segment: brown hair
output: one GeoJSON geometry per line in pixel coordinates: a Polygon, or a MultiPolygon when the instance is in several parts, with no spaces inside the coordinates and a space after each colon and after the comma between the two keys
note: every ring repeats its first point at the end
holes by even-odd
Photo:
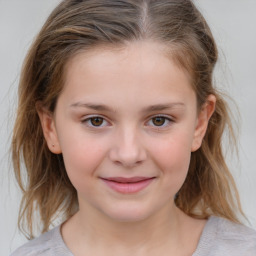
{"type": "Polygon", "coordinates": [[[225,127],[229,127],[232,135],[232,128],[226,104],[213,86],[212,79],[213,71],[218,55],[216,46],[210,30],[206,22],[198,10],[190,0],[65,0],[60,3],[52,13],[44,25],[29,51],[24,63],[19,86],[19,102],[17,116],[13,134],[12,153],[15,174],[23,193],[19,219],[19,226],[27,229],[29,237],[33,237],[34,224],[33,219],[35,212],[39,213],[43,225],[42,232],[47,231],[50,225],[58,213],[63,213],[66,219],[77,211],[77,196],[76,191],[68,179],[63,161],[62,155],[56,155],[50,152],[45,141],[36,108],[37,102],[41,102],[44,108],[54,112],[57,99],[62,90],[65,65],[69,59],[81,50],[85,51],[102,45],[115,47],[124,45],[128,42],[139,40],[152,40],[169,46],[171,57],[181,67],[189,73],[197,98],[199,108],[204,104],[208,95],[213,94],[217,97],[216,109],[211,119],[204,139],[201,148],[192,154],[188,175],[175,200],[177,206],[187,214],[199,218],[206,218],[211,215],[221,216],[238,223],[237,210],[242,213],[235,183],[226,165],[223,155],[221,141],[225,127]],[[24,161],[25,169],[21,168],[24,161]]]}

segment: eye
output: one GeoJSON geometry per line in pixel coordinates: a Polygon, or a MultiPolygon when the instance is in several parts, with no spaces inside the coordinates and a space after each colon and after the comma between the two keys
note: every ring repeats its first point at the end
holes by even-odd
{"type": "Polygon", "coordinates": [[[82,123],[85,123],[87,126],[92,127],[103,127],[108,125],[108,122],[102,117],[98,116],[94,116],[92,117],[87,118],[83,120],[82,119],[82,123]]]}
{"type": "Polygon", "coordinates": [[[152,119],[152,123],[156,126],[163,126],[165,124],[166,120],[166,118],[164,117],[155,117],[153,118],[152,119]]]}
{"type": "Polygon", "coordinates": [[[171,118],[163,116],[156,116],[152,118],[151,118],[148,123],[150,126],[161,127],[165,127],[169,125],[172,120],[171,118]]]}

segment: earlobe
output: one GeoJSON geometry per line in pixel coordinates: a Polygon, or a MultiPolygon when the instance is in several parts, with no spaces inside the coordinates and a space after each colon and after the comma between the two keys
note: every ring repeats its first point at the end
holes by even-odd
{"type": "Polygon", "coordinates": [[[56,129],[54,119],[52,113],[51,113],[42,107],[41,108],[38,104],[37,107],[37,112],[39,116],[45,140],[46,140],[48,147],[51,152],[55,154],[59,154],[61,153],[61,149],[60,147],[56,129]]]}
{"type": "Polygon", "coordinates": [[[204,137],[207,130],[208,124],[211,117],[215,110],[216,101],[216,97],[213,95],[209,95],[207,98],[206,102],[202,107],[199,113],[198,114],[197,122],[194,134],[191,151],[193,152],[197,150],[201,147],[202,141],[204,137]]]}

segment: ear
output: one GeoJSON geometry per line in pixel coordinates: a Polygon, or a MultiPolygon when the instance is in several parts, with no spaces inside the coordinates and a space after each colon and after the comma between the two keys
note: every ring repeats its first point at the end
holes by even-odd
{"type": "Polygon", "coordinates": [[[194,137],[193,139],[191,151],[193,152],[199,149],[202,143],[202,141],[204,137],[207,130],[209,120],[214,112],[215,110],[216,101],[216,97],[212,94],[208,96],[205,104],[203,105],[198,114],[196,128],[195,127],[194,137]]]}
{"type": "Polygon", "coordinates": [[[37,104],[36,109],[37,107],[37,112],[39,116],[43,132],[43,133],[49,149],[52,153],[56,154],[60,154],[62,152],[60,147],[56,129],[54,118],[52,113],[51,113],[47,110],[44,108],[39,105],[41,104],[37,104]]]}

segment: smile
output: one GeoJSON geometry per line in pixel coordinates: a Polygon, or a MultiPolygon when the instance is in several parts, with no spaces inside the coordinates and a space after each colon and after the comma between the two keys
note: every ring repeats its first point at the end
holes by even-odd
{"type": "Polygon", "coordinates": [[[134,177],[130,178],[118,177],[112,177],[108,178],[101,178],[104,183],[109,187],[115,191],[121,193],[125,194],[129,194],[136,193],[142,190],[148,186],[155,178],[156,177],[134,177]]]}

